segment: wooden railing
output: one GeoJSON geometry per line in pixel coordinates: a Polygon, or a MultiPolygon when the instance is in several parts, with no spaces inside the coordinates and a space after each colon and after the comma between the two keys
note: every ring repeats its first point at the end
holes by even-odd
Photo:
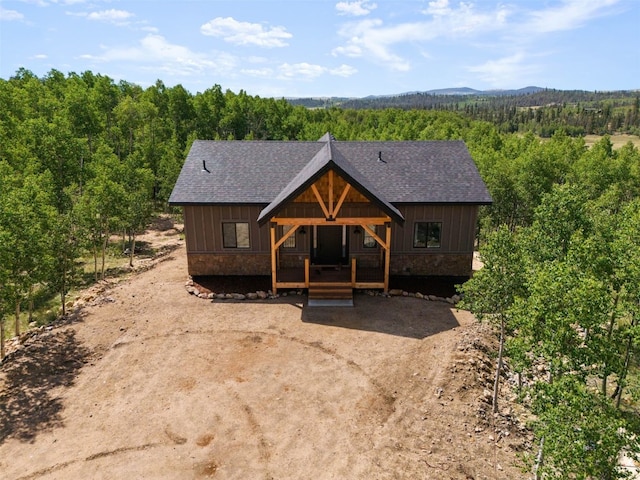
{"type": "MultiPolygon", "coordinates": [[[[358,278],[358,268],[356,258],[352,258],[350,264],[349,274],[341,280],[331,279],[318,280],[317,274],[312,275],[311,270],[316,268],[320,269],[330,267],[330,266],[311,265],[309,257],[305,257],[303,266],[304,270],[304,274],[302,278],[298,275],[298,280],[278,281],[274,284],[276,288],[288,288],[297,289],[304,288],[308,289],[310,285],[315,285],[332,284],[342,286],[350,286],[351,288],[364,289],[370,288],[374,289],[385,288],[385,284],[383,280],[366,279],[366,274],[364,281],[358,278]]],[[[334,268],[340,268],[336,266],[331,266],[334,268]]]]}

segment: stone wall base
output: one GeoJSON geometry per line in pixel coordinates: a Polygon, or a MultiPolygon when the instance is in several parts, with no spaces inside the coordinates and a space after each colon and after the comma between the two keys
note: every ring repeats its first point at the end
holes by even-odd
{"type": "Polygon", "coordinates": [[[192,253],[187,255],[188,263],[188,274],[194,276],[219,275],[271,275],[271,259],[270,254],[243,254],[239,255],[201,254],[194,254],[192,253]]]}
{"type": "Polygon", "coordinates": [[[447,276],[470,276],[472,272],[473,253],[467,254],[430,254],[426,255],[396,254],[391,256],[390,274],[394,275],[447,276]]]}
{"type": "MultiPolygon", "coordinates": [[[[271,275],[271,259],[270,254],[244,254],[240,255],[196,254],[187,254],[188,262],[188,273],[193,276],[218,275],[271,275]]],[[[391,256],[390,275],[414,275],[427,276],[431,275],[454,276],[470,276],[472,272],[472,266],[473,254],[431,254],[427,255],[397,254],[391,256]]],[[[305,261],[297,256],[286,256],[282,255],[280,261],[280,268],[303,267],[305,261]]],[[[366,256],[358,255],[358,267],[375,267],[379,265],[377,256],[366,256]]]]}

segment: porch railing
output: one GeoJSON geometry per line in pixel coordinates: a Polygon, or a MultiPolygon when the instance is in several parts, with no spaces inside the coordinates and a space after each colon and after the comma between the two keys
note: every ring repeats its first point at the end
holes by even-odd
{"type": "Polygon", "coordinates": [[[276,289],[289,288],[293,289],[302,288],[308,288],[312,286],[342,286],[360,289],[385,289],[384,272],[382,268],[358,268],[356,258],[352,258],[349,266],[331,265],[311,265],[310,258],[305,257],[302,273],[299,268],[277,268],[275,285],[276,289]]]}

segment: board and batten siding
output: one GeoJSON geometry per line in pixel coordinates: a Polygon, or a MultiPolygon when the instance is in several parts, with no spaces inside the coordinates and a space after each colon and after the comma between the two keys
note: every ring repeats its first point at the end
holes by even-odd
{"type": "MultiPolygon", "coordinates": [[[[473,252],[478,212],[478,205],[405,205],[397,206],[405,218],[404,226],[394,225],[392,229],[392,253],[424,253],[428,252],[449,253],[466,253],[473,252]],[[435,249],[413,248],[414,226],[416,222],[442,222],[441,247],[435,249]]],[[[255,205],[197,205],[184,207],[186,245],[188,253],[215,253],[270,252],[269,225],[258,227],[257,218],[263,206],[255,205]],[[245,222],[249,223],[250,239],[250,249],[226,249],[222,247],[222,222],[245,222]]],[[[322,212],[317,204],[293,204],[284,209],[278,216],[304,218],[322,217],[322,212]]],[[[346,204],[342,208],[340,215],[345,217],[354,216],[379,216],[379,210],[373,205],[346,204]]],[[[308,250],[308,239],[302,238],[297,241],[297,247],[289,251],[304,252],[308,250]]],[[[354,250],[360,250],[355,243],[354,250]]]]}
{"type": "Polygon", "coordinates": [[[187,253],[230,253],[234,254],[264,252],[270,252],[269,226],[259,227],[257,223],[258,214],[264,206],[254,205],[186,205],[184,209],[185,233],[187,253]],[[249,224],[250,248],[223,248],[222,239],[222,226],[223,222],[245,222],[249,224]]]}
{"type": "Polygon", "coordinates": [[[392,253],[438,253],[442,254],[455,253],[472,253],[474,247],[478,209],[477,205],[405,205],[398,206],[405,219],[404,227],[395,226],[392,230],[392,253]],[[441,243],[440,248],[414,248],[413,244],[414,226],[416,222],[442,222],[441,243]]]}

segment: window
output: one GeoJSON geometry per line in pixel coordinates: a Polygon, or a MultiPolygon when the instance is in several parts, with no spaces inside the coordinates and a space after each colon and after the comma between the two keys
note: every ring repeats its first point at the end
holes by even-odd
{"type": "MultiPolygon", "coordinates": [[[[377,243],[373,236],[365,229],[364,231],[363,240],[363,247],[366,248],[375,248],[377,245],[377,243]]],[[[370,229],[377,233],[376,230],[376,226],[374,225],[367,225],[370,229]]]]}
{"type": "MultiPolygon", "coordinates": [[[[296,246],[296,234],[294,233],[286,239],[282,244],[282,247],[287,248],[295,248],[296,246]]],[[[282,228],[282,234],[283,236],[289,232],[293,226],[289,225],[283,225],[282,228]]]]}
{"type": "Polygon", "coordinates": [[[439,248],[441,245],[441,232],[442,222],[416,222],[414,228],[414,239],[413,244],[414,248],[439,248]]]}
{"type": "Polygon", "coordinates": [[[230,223],[223,223],[223,248],[250,248],[249,233],[249,223],[230,223]]]}

